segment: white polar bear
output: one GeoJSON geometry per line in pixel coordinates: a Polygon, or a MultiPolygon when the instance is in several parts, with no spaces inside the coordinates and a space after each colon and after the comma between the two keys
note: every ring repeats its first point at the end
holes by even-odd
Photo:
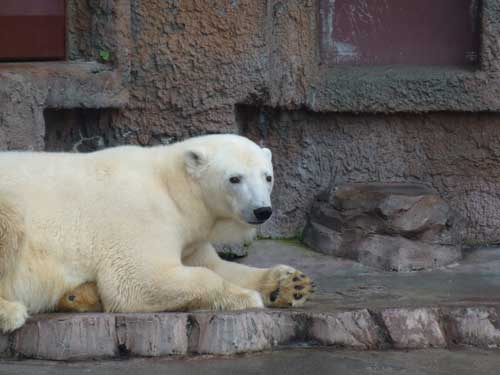
{"type": "Polygon", "coordinates": [[[238,309],[271,306],[301,306],[313,290],[311,280],[293,268],[281,265],[268,269],[259,269],[224,261],[218,257],[210,243],[243,240],[254,235],[255,227],[271,217],[270,195],[273,184],[271,152],[242,137],[234,135],[209,135],[170,145],[147,148],[124,146],[86,154],[15,152],[0,152],[0,330],[9,331],[21,327],[29,313],[52,311],[62,295],[85,282],[96,282],[105,311],[114,312],[153,312],[204,309],[238,309]]]}

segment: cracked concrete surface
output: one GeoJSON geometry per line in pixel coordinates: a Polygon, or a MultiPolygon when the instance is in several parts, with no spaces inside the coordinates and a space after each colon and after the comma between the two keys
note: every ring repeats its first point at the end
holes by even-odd
{"type": "Polygon", "coordinates": [[[250,375],[256,374],[267,375],[282,373],[289,375],[317,374],[382,375],[392,374],[397,375],[468,375],[473,374],[492,375],[497,374],[500,363],[500,353],[493,351],[470,349],[460,351],[438,350],[421,350],[408,352],[400,351],[368,352],[325,349],[294,349],[296,350],[277,351],[227,358],[221,358],[208,356],[192,360],[180,359],[135,359],[127,361],[109,361],[69,363],[38,361],[0,361],[0,374],[21,373],[27,375],[72,375],[81,374],[134,375],[138,373],[145,375],[161,374],[166,375],[188,374],[195,375],[227,375],[231,374],[250,375]]]}

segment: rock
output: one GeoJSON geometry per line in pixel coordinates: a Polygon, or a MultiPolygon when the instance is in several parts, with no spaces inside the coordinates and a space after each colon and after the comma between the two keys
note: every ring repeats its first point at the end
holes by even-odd
{"type": "Polygon", "coordinates": [[[400,212],[409,210],[412,206],[422,198],[422,196],[409,196],[395,195],[391,195],[381,201],[381,203],[377,207],[382,215],[386,217],[394,216],[400,213],[400,212]]]}
{"type": "Polygon", "coordinates": [[[478,305],[473,307],[461,308],[451,307],[383,308],[371,312],[368,308],[338,311],[336,307],[323,307],[318,310],[251,310],[227,312],[113,314],[106,313],[78,314],[44,314],[30,318],[25,326],[13,333],[0,335],[1,358],[31,358],[49,360],[82,360],[133,357],[146,357],[199,355],[229,355],[280,348],[314,345],[338,346],[347,348],[365,350],[442,348],[452,345],[465,345],[483,348],[500,348],[500,328],[498,311],[493,307],[478,305]]]}
{"type": "Polygon", "coordinates": [[[467,308],[455,309],[449,312],[448,317],[448,329],[452,338],[451,339],[454,343],[458,343],[473,346],[485,348],[500,348],[500,331],[499,316],[497,312],[494,308],[486,307],[477,307],[473,308],[467,308]]]}
{"type": "Polygon", "coordinates": [[[9,341],[9,337],[6,335],[0,335],[0,358],[8,357],[12,354],[10,352],[9,341]]]}
{"type": "Polygon", "coordinates": [[[387,197],[394,196],[406,196],[415,197],[434,193],[430,189],[423,185],[418,184],[400,183],[360,183],[358,184],[347,184],[336,188],[334,198],[334,207],[340,210],[351,210],[355,209],[363,211],[372,211],[382,204],[387,197]]]}
{"type": "Polygon", "coordinates": [[[39,315],[28,320],[22,328],[14,332],[13,341],[13,351],[18,355],[30,358],[62,360],[91,359],[98,359],[114,357],[118,352],[116,340],[115,319],[114,315],[106,314],[55,314],[51,315],[39,315]]]}
{"type": "Polygon", "coordinates": [[[343,217],[338,210],[322,201],[319,200],[313,204],[310,215],[315,219],[313,221],[331,229],[337,231],[342,231],[344,224],[343,217]]]}
{"type": "Polygon", "coordinates": [[[194,344],[195,352],[201,354],[231,354],[242,353],[252,351],[259,351],[269,349],[274,346],[288,342],[295,336],[296,326],[291,314],[269,313],[266,311],[246,311],[248,312],[236,313],[200,314],[195,315],[198,329],[197,340],[194,344]]]}
{"type": "Polygon", "coordinates": [[[410,233],[421,232],[430,228],[445,228],[449,215],[449,207],[441,198],[435,195],[422,196],[412,205],[405,210],[402,206],[401,210],[401,214],[396,213],[390,223],[390,226],[397,232],[406,232],[410,233]]]}
{"type": "Polygon", "coordinates": [[[446,202],[428,187],[418,184],[386,183],[370,183],[366,184],[349,184],[338,187],[331,196],[320,195],[313,206],[303,233],[304,242],[314,249],[324,253],[356,260],[367,265],[390,271],[410,271],[430,269],[453,263],[462,258],[461,247],[462,220],[449,208],[446,202]]]}
{"type": "Polygon", "coordinates": [[[343,312],[334,314],[319,314],[314,316],[312,325],[309,334],[309,338],[320,343],[322,345],[332,345],[362,349],[379,349],[385,346],[385,339],[381,328],[373,318],[367,309],[362,309],[364,310],[343,312]]]}
{"type": "Polygon", "coordinates": [[[358,243],[352,251],[357,253],[357,257],[361,263],[381,269],[393,271],[413,271],[429,269],[443,266],[458,261],[462,256],[461,252],[457,247],[436,245],[426,243],[422,241],[411,240],[398,236],[376,235],[370,235],[358,243]]]}
{"type": "Polygon", "coordinates": [[[331,255],[340,256],[339,248],[342,240],[342,237],[340,233],[318,223],[309,221],[306,225],[303,234],[303,241],[310,246],[323,253],[331,255]]]}
{"type": "Polygon", "coordinates": [[[446,347],[447,345],[444,333],[439,322],[439,313],[436,309],[426,308],[420,308],[416,309],[390,309],[386,310],[381,313],[382,318],[395,348],[404,349],[417,349],[433,347],[446,347]]]}
{"type": "Polygon", "coordinates": [[[186,328],[188,325],[188,314],[179,313],[175,314],[163,313],[165,314],[125,314],[116,316],[116,326],[118,345],[122,354],[133,356],[143,356],[152,357],[178,354],[183,355],[187,354],[188,350],[188,337],[186,328]]]}

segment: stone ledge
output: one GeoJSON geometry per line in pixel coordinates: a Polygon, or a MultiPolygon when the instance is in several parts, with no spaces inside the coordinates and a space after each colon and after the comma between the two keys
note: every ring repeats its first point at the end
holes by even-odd
{"type": "Polygon", "coordinates": [[[0,64],[0,150],[44,150],[45,127],[44,110],[48,108],[55,109],[90,108],[121,108],[127,105],[129,97],[128,90],[125,85],[126,76],[113,67],[95,62],[42,62],[38,63],[10,63],[0,64]]]}
{"type": "Polygon", "coordinates": [[[413,349],[454,347],[458,345],[466,345],[484,348],[500,348],[500,330],[498,326],[499,306],[478,306],[462,307],[446,306],[444,307],[394,308],[373,311],[368,309],[322,312],[307,310],[251,310],[239,312],[219,312],[136,314],[51,314],[39,315],[29,319],[25,326],[9,335],[0,336],[0,350],[4,358],[30,358],[52,360],[74,360],[137,357],[182,356],[202,354],[226,355],[267,350],[276,347],[296,346],[297,344],[333,346],[365,350],[379,349],[413,349]]]}
{"type": "Polygon", "coordinates": [[[128,91],[124,85],[122,72],[112,68],[111,66],[94,62],[48,62],[26,63],[0,63],[0,85],[4,86],[13,85],[27,87],[29,91],[36,99],[37,105],[46,108],[119,108],[127,105],[129,97],[128,91]]]}

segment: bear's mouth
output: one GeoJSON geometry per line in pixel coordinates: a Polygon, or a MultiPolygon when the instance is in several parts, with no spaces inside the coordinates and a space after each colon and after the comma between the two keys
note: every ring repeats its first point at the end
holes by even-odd
{"type": "Polygon", "coordinates": [[[248,224],[254,225],[258,225],[262,224],[268,220],[260,220],[258,221],[248,221],[248,224]]]}

